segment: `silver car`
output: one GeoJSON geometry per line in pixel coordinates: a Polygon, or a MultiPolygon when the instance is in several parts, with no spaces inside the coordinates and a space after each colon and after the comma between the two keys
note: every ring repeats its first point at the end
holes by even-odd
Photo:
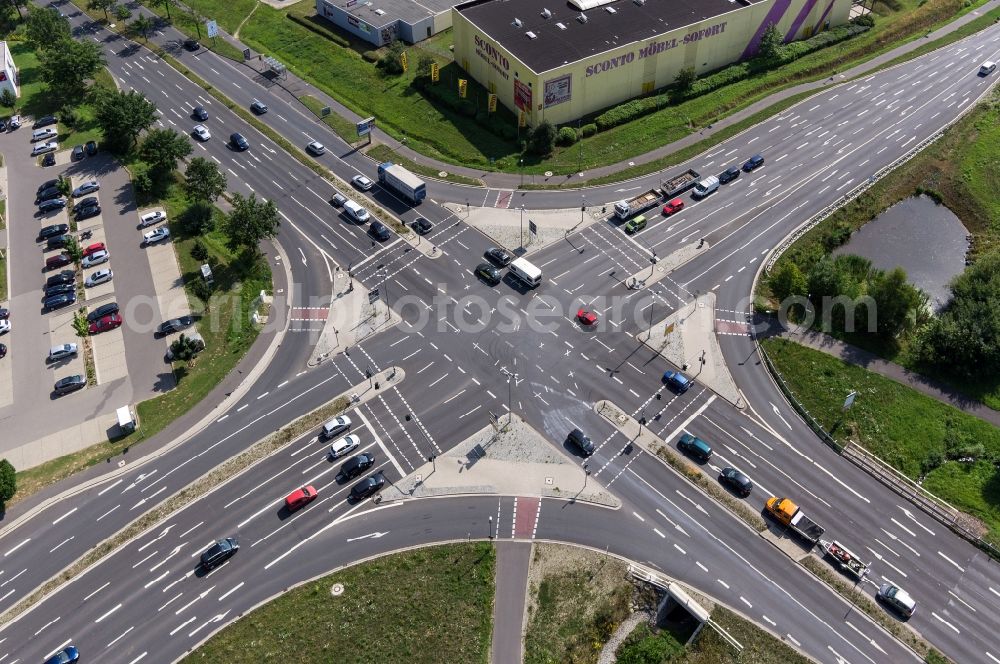
{"type": "Polygon", "coordinates": [[[81,264],[83,268],[87,268],[102,264],[108,261],[110,257],[109,252],[105,250],[99,250],[83,258],[81,264]]]}
{"type": "Polygon", "coordinates": [[[71,356],[76,355],[78,351],[78,347],[76,343],[66,343],[51,348],[48,355],[48,360],[51,362],[55,362],[71,356]]]}
{"type": "Polygon", "coordinates": [[[109,268],[105,268],[96,271],[86,278],[85,285],[88,289],[97,285],[109,282],[113,279],[113,271],[109,268]]]}

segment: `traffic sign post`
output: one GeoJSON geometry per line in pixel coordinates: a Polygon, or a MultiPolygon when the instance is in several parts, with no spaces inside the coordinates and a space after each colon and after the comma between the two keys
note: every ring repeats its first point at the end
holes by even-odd
{"type": "Polygon", "coordinates": [[[380,293],[379,288],[374,288],[369,292],[368,297],[369,304],[374,304],[380,297],[380,293]]]}

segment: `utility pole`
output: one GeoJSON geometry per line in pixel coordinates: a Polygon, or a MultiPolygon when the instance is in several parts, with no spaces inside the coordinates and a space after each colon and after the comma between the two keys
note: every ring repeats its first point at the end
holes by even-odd
{"type": "Polygon", "coordinates": [[[523,214],[525,210],[524,205],[520,205],[520,220],[519,243],[519,249],[523,249],[523,214]]]}
{"type": "MultiPolygon", "coordinates": [[[[508,387],[508,427],[511,423],[512,419],[512,378],[515,382],[518,375],[516,371],[512,372],[506,369],[506,367],[501,367],[501,373],[506,376],[508,387]]],[[[516,370],[516,358],[513,365],[516,370]]]]}
{"type": "Polygon", "coordinates": [[[582,195],[581,214],[581,218],[580,222],[582,225],[584,218],[584,213],[586,206],[586,199],[585,195],[582,195]]]}
{"type": "Polygon", "coordinates": [[[387,318],[386,325],[391,321],[391,310],[389,304],[389,299],[387,289],[387,270],[383,264],[379,264],[376,269],[376,276],[381,272],[381,280],[379,286],[385,296],[385,303],[387,311],[387,318]]]}

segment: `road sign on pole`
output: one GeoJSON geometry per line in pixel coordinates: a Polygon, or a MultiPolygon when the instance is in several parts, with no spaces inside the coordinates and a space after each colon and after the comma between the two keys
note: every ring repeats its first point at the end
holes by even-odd
{"type": "Polygon", "coordinates": [[[374,288],[369,292],[368,296],[369,304],[374,304],[380,297],[380,293],[379,288],[374,288]]]}
{"type": "Polygon", "coordinates": [[[858,393],[855,391],[853,391],[848,394],[846,398],[843,406],[843,410],[846,411],[850,409],[854,403],[858,393]]]}
{"type": "Polygon", "coordinates": [[[529,233],[530,233],[537,236],[537,225],[533,221],[529,219],[529,233]]]}
{"type": "Polygon", "coordinates": [[[495,431],[499,430],[498,420],[497,415],[490,411],[489,412],[489,420],[491,425],[495,431]]]}
{"type": "Polygon", "coordinates": [[[320,113],[321,117],[326,117],[330,115],[331,113],[331,107],[327,106],[326,106],[322,108],[320,113]]]}
{"type": "Polygon", "coordinates": [[[359,137],[369,135],[372,128],[375,126],[376,122],[374,117],[370,117],[356,123],[357,132],[359,137]]]}
{"type": "Polygon", "coordinates": [[[251,49],[247,48],[243,50],[244,59],[246,60],[250,60],[252,56],[251,53],[251,49]]]}
{"type": "Polygon", "coordinates": [[[207,20],[206,22],[207,36],[211,38],[217,37],[218,33],[218,28],[216,20],[207,20]]]}

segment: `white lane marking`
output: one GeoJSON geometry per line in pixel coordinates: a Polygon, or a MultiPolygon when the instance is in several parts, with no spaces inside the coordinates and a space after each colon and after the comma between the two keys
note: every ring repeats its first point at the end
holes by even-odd
{"type": "Polygon", "coordinates": [[[963,573],[965,572],[965,569],[953,560],[940,551],[937,551],[938,555],[954,566],[963,573]]]}
{"type": "Polygon", "coordinates": [[[68,512],[62,516],[53,521],[51,525],[55,525],[64,519],[76,512],[79,508],[75,507],[68,512]]]}

